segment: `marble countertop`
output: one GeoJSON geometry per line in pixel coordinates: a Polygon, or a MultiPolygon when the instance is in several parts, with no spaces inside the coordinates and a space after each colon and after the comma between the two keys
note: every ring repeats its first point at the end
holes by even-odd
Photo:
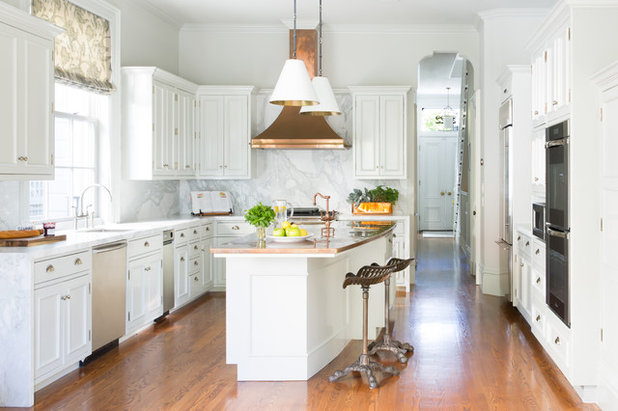
{"type": "Polygon", "coordinates": [[[258,254],[277,255],[303,254],[312,255],[334,255],[362,245],[387,235],[393,231],[395,224],[391,224],[377,227],[353,228],[349,223],[338,221],[331,224],[335,229],[335,236],[328,238],[321,237],[318,227],[306,227],[312,238],[301,242],[291,243],[283,243],[267,239],[264,247],[258,247],[256,234],[241,237],[224,244],[217,248],[211,248],[211,253],[220,256],[246,254],[254,255],[258,254]]]}

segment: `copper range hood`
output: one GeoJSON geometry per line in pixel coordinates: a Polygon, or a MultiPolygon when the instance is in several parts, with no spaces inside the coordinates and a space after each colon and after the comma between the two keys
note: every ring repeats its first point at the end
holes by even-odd
{"type": "MultiPolygon", "coordinates": [[[[299,115],[300,107],[284,106],[279,116],[266,130],[251,140],[251,148],[256,149],[342,149],[349,148],[344,139],[337,134],[328,124],[323,116],[299,115]]],[[[315,30],[297,30],[297,57],[305,62],[309,74],[312,79],[316,72],[317,34],[315,30]]],[[[293,46],[293,36],[290,30],[290,46],[293,46]]]]}

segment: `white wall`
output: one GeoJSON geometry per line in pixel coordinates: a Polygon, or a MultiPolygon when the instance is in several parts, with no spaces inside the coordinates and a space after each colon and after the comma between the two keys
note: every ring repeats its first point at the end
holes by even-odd
{"type": "Polygon", "coordinates": [[[481,108],[481,153],[484,165],[481,169],[481,210],[480,214],[481,224],[481,269],[483,273],[483,292],[495,295],[503,295],[506,290],[508,268],[506,259],[501,262],[499,248],[494,242],[500,238],[501,153],[502,148],[498,132],[498,109],[501,102],[501,92],[497,80],[506,65],[519,64],[530,64],[529,52],[525,48],[531,34],[535,32],[542,22],[545,13],[536,12],[513,14],[507,11],[496,11],[481,14],[482,21],[480,26],[481,50],[480,81],[480,87],[482,91],[481,108]]]}

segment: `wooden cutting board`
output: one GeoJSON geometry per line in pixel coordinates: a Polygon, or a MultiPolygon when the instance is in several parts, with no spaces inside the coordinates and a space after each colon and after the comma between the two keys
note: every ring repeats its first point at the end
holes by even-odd
{"type": "Polygon", "coordinates": [[[55,242],[62,241],[66,241],[66,235],[62,235],[48,236],[46,237],[42,235],[35,237],[26,238],[4,239],[0,239],[0,247],[26,247],[45,244],[49,244],[55,242]]]}

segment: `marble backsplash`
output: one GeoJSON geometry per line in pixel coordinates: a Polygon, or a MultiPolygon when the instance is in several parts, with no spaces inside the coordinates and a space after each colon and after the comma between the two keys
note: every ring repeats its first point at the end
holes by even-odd
{"type": "MultiPolygon", "coordinates": [[[[239,214],[259,201],[269,205],[274,199],[284,199],[296,206],[312,205],[313,195],[317,192],[331,196],[331,207],[341,212],[350,213],[350,206],[346,201],[348,194],[355,188],[372,188],[381,183],[400,190],[400,198],[393,211],[398,214],[412,214],[414,199],[408,181],[394,180],[356,180],[353,176],[353,153],[351,149],[343,150],[256,150],[254,170],[252,180],[195,180],[181,181],[179,189],[181,214],[191,212],[190,191],[215,190],[228,191],[232,195],[235,213],[239,214]]],[[[329,125],[351,145],[352,139],[352,98],[348,92],[337,92],[336,96],[343,114],[327,118],[329,125]]],[[[256,116],[253,129],[257,135],[274,121],[282,108],[268,103],[269,91],[264,89],[256,97],[256,116]]],[[[326,206],[322,201],[321,206],[326,206]]]]}
{"type": "Polygon", "coordinates": [[[20,220],[22,214],[22,207],[28,207],[21,204],[20,187],[20,182],[16,181],[2,181],[0,184],[0,230],[14,229],[22,223],[20,220]]]}
{"type": "Polygon", "coordinates": [[[120,208],[120,212],[117,221],[121,223],[128,222],[153,220],[173,217],[179,214],[180,210],[180,206],[179,185],[178,181],[125,181],[120,182],[119,188],[120,208]]]}

